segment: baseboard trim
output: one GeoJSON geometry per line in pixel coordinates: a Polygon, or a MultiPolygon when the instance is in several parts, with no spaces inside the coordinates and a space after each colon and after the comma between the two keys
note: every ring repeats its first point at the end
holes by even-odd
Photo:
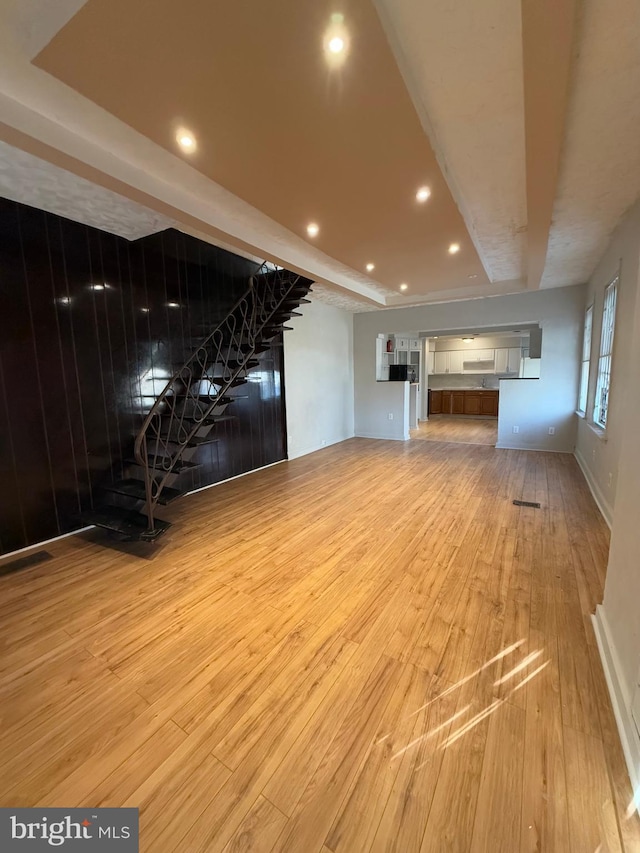
{"type": "Polygon", "coordinates": [[[94,529],[94,525],[89,525],[76,530],[71,531],[33,544],[10,552],[3,553],[0,557],[0,564],[14,559],[17,555],[24,554],[31,551],[40,549],[44,546],[81,533],[94,529]]]}
{"type": "Polygon", "coordinates": [[[268,464],[233,476],[184,493],[181,497],[187,497],[215,487],[249,475],[281,464],[288,461],[287,458],[268,464]]]}
{"type": "Polygon", "coordinates": [[[410,435],[406,434],[405,436],[391,435],[377,434],[359,431],[357,431],[354,437],[373,439],[382,440],[390,440],[405,441],[410,440],[410,435]]]}
{"type": "Polygon", "coordinates": [[[318,451],[334,445],[348,440],[354,437],[354,433],[350,433],[352,434],[341,437],[335,438],[326,442],[325,444],[313,445],[288,455],[289,460],[293,460],[318,451]]]}
{"type": "Polygon", "coordinates": [[[635,725],[630,712],[631,700],[619,675],[619,668],[615,648],[611,640],[603,605],[598,605],[592,619],[594,631],[618,730],[632,788],[636,795],[635,807],[640,816],[640,739],[637,735],[635,725]]]}
{"type": "Polygon", "coordinates": [[[525,451],[555,453],[572,454],[574,450],[566,450],[554,448],[515,445],[500,443],[495,444],[496,449],[507,449],[525,451]]]}
{"type": "MultiPolygon", "coordinates": [[[[16,556],[36,549],[40,549],[44,546],[72,536],[78,535],[85,532],[95,529],[95,525],[89,525],[46,540],[41,541],[17,550],[5,553],[0,556],[0,564],[8,560],[12,560],[16,556]]],[[[186,497],[248,475],[286,462],[289,459],[283,459],[275,462],[234,476],[185,493],[182,497],[186,497]]]]}
{"type": "Polygon", "coordinates": [[[584,476],[590,491],[605,521],[610,529],[612,528],[613,512],[613,508],[609,505],[597,483],[594,479],[585,459],[577,448],[574,450],[574,456],[584,476]]]}

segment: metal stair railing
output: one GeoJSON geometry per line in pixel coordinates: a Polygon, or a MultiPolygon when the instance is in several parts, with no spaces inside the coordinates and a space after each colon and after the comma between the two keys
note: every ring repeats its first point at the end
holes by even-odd
{"type": "Polygon", "coordinates": [[[144,471],[148,535],[155,533],[154,514],[162,492],[187,447],[232,386],[245,370],[262,340],[261,334],[293,292],[302,277],[284,270],[268,270],[264,266],[249,280],[249,286],[227,315],[168,381],[156,399],[135,439],[134,452],[136,462],[144,471]]]}

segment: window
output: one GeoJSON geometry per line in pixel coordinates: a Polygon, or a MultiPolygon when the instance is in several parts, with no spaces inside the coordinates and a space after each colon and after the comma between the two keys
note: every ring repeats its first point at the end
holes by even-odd
{"type": "Polygon", "coordinates": [[[593,309],[593,304],[587,308],[585,315],[582,356],[580,386],[578,408],[579,412],[586,413],[590,366],[590,360],[592,333],[593,309]]]}
{"type": "Polygon", "coordinates": [[[593,420],[596,425],[606,429],[607,423],[611,370],[614,333],[618,276],[605,288],[602,326],[596,390],[593,420]]]}

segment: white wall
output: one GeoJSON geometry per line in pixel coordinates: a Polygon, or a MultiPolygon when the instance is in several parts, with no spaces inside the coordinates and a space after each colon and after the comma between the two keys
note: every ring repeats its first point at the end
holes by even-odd
{"type": "Polygon", "coordinates": [[[398,440],[406,440],[410,439],[409,428],[409,383],[400,381],[375,381],[375,369],[372,382],[370,376],[367,381],[355,385],[355,434],[361,437],[398,440]]]}
{"type": "Polygon", "coordinates": [[[294,329],[284,333],[285,388],[289,458],[295,458],[354,436],[353,314],[313,300],[309,305],[300,306],[303,317],[294,317],[287,323],[294,329]]]}
{"type": "MultiPolygon", "coordinates": [[[[612,534],[603,605],[597,609],[596,631],[632,783],[640,792],[640,738],[630,716],[640,665],[640,442],[638,437],[640,420],[640,286],[638,261],[640,257],[640,206],[635,206],[617,231],[609,248],[590,283],[590,294],[597,296],[621,261],[620,303],[618,307],[607,432],[608,440],[595,445],[597,453],[591,476],[599,478],[611,466],[617,485],[614,501],[612,496],[612,534]]],[[[588,424],[581,424],[579,443],[588,464],[590,460],[588,450],[593,445],[588,424]]]]}
{"type": "Polygon", "coordinates": [[[518,328],[522,325],[540,323],[543,329],[541,375],[539,380],[505,380],[500,383],[499,445],[507,447],[573,452],[575,446],[579,361],[586,290],[580,286],[504,296],[358,314],[354,318],[354,352],[356,432],[364,434],[372,399],[376,395],[375,368],[375,340],[378,332],[395,333],[410,328],[434,334],[449,329],[472,330],[494,326],[518,328]],[[555,427],[555,436],[548,435],[549,426],[555,427]],[[515,424],[521,429],[517,435],[511,431],[515,424]]]}
{"type": "Polygon", "coordinates": [[[598,265],[588,284],[585,306],[594,304],[590,376],[587,417],[579,420],[576,455],[603,513],[610,525],[613,515],[623,434],[626,424],[625,408],[627,404],[627,392],[630,385],[637,380],[637,367],[630,355],[634,330],[634,308],[637,288],[640,234],[640,204],[637,204],[618,227],[605,254],[598,265]],[[619,273],[620,278],[618,287],[612,371],[607,430],[604,441],[601,431],[592,429],[589,422],[593,413],[604,294],[605,287],[619,273]]]}

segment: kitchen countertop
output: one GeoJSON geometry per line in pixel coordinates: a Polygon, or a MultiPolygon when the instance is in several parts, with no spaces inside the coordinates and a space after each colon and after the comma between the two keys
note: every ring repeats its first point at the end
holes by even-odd
{"type": "Polygon", "coordinates": [[[496,393],[500,392],[498,388],[494,388],[479,386],[455,386],[457,387],[439,388],[429,388],[428,391],[461,391],[466,390],[489,391],[495,391],[496,393]]]}

